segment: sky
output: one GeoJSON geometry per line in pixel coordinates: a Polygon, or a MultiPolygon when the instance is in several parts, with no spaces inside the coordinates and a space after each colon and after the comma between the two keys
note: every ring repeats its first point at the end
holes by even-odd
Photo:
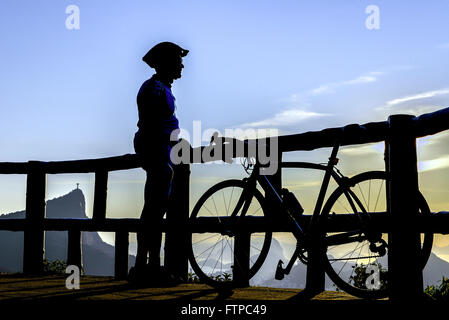
{"type": "MultiPolygon", "coordinates": [[[[132,142],[138,119],[136,97],[139,87],[154,72],[140,59],[152,46],[161,41],[172,41],[191,51],[184,61],[183,76],[172,85],[181,127],[192,134],[192,144],[207,144],[210,132],[234,129],[275,129],[280,134],[289,134],[359,123],[386,120],[390,114],[405,113],[417,115],[449,107],[449,20],[449,2],[444,0],[414,1],[371,1],[226,0],[159,1],[47,0],[4,0],[0,5],[0,162],[52,161],[109,157],[134,152],[132,142]],[[65,10],[74,5],[79,11],[79,28],[73,28],[73,12],[65,10]],[[201,126],[201,137],[193,137],[194,124],[201,126]],[[373,17],[372,5],[379,15],[373,17]]],[[[418,140],[420,187],[433,211],[448,210],[449,135],[442,133],[418,140]]],[[[109,179],[108,217],[139,217],[141,209],[145,176],[141,169],[111,173],[109,179]]],[[[382,144],[344,147],[340,154],[342,171],[349,176],[364,171],[384,168],[382,144]]],[[[191,204],[209,187],[220,180],[245,176],[239,165],[192,165],[191,204]]],[[[93,199],[93,174],[79,175],[49,175],[47,181],[47,200],[60,196],[75,188],[77,182],[86,196],[89,215],[93,199]]],[[[0,214],[24,209],[26,177],[1,175],[0,180],[0,214]]],[[[330,150],[290,153],[285,158],[325,162],[330,150]]],[[[284,180],[290,184],[316,185],[319,177],[309,173],[290,173],[284,180]]],[[[449,259],[449,239],[438,237],[438,254],[449,259]]]]}

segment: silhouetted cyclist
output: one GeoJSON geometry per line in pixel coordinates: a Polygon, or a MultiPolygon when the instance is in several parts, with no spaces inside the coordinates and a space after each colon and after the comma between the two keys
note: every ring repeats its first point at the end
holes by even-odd
{"type": "Polygon", "coordinates": [[[176,143],[179,126],[175,113],[175,98],[171,91],[171,85],[174,80],[180,78],[183,67],[182,58],[187,55],[188,51],[171,42],[162,42],[151,48],[142,60],[157,72],[151,78],[143,83],[138,93],[137,100],[139,118],[137,126],[138,130],[134,138],[134,148],[141,160],[142,166],[147,175],[144,194],[144,205],[141,215],[141,220],[146,231],[137,233],[138,248],[133,278],[137,281],[145,280],[164,281],[160,267],[160,253],[162,237],[160,226],[167,207],[171,189],[173,174],[173,165],[170,159],[171,146],[176,143]],[[149,258],[147,264],[147,253],[149,258]]]}

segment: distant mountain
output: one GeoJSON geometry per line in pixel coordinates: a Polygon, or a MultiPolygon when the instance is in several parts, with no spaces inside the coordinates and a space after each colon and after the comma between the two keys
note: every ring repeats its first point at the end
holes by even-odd
{"type": "MultiPolygon", "coordinates": [[[[275,273],[279,260],[283,261],[283,267],[286,267],[293,252],[293,247],[291,249],[292,253],[285,255],[284,252],[283,247],[287,247],[287,245],[273,238],[269,253],[265,262],[257,274],[251,280],[251,285],[263,286],[281,288],[305,288],[306,282],[307,267],[302,263],[298,261],[295,264],[288,275],[285,275],[284,279],[280,280],[275,280],[275,273]]],[[[329,290],[335,290],[335,286],[333,286],[333,282],[326,276],[325,288],[329,290]]]]}
{"type": "Polygon", "coordinates": [[[433,248],[433,252],[437,254],[438,256],[449,257],[449,245],[443,246],[440,247],[440,246],[434,244],[433,248]]]}
{"type": "Polygon", "coordinates": [[[423,272],[423,283],[425,288],[428,285],[436,285],[440,284],[443,276],[449,277],[449,263],[446,261],[440,258],[435,254],[431,252],[431,254],[423,272]]]}
{"type": "MultiPolygon", "coordinates": [[[[255,286],[263,286],[281,288],[305,288],[306,282],[307,267],[302,263],[298,261],[293,267],[289,275],[286,275],[283,280],[275,280],[276,267],[280,259],[284,262],[283,267],[286,267],[295,248],[295,244],[279,239],[273,238],[270,247],[269,252],[262,266],[250,281],[250,285],[255,286]]],[[[423,272],[423,286],[439,284],[443,276],[449,276],[449,263],[432,253],[423,272]]],[[[222,265],[211,257],[208,257],[208,261],[199,261],[199,263],[206,271],[217,270],[218,265],[220,272],[225,271],[232,274],[231,263],[225,263],[222,265]]],[[[335,261],[333,264],[334,268],[340,270],[343,277],[348,278],[352,274],[353,270],[351,265],[342,261],[335,261]]],[[[326,275],[325,282],[325,290],[336,290],[336,286],[326,275]]],[[[205,251],[212,245],[203,241],[202,246],[198,245],[196,248],[199,253],[205,251]]],[[[262,243],[261,238],[252,239],[252,247],[260,247],[262,243]]],[[[386,255],[377,261],[385,268],[388,264],[386,255]]],[[[232,251],[227,247],[223,256],[228,257],[232,256],[232,251]]],[[[257,255],[253,255],[250,261],[256,261],[257,255]]],[[[218,249],[216,254],[222,253],[218,249]]],[[[406,267],[406,261],[403,266],[406,267]]]]}
{"type": "MultiPolygon", "coordinates": [[[[268,256],[261,268],[250,281],[251,285],[285,288],[305,288],[307,267],[298,262],[284,279],[280,281],[274,279],[275,272],[278,261],[282,259],[285,268],[291,253],[285,255],[286,251],[293,251],[295,245],[273,238],[268,256]]],[[[96,232],[82,232],[82,251],[84,268],[87,275],[114,275],[114,246],[105,243],[96,232]]],[[[23,260],[23,232],[0,231],[0,272],[21,272],[23,260]]],[[[47,218],[73,218],[88,219],[85,210],[85,199],[81,189],[76,189],[66,195],[47,201],[46,214],[47,218]]],[[[46,232],[45,241],[46,250],[45,255],[48,260],[66,260],[67,252],[67,232],[46,232]]],[[[432,253],[423,273],[424,281],[424,286],[438,284],[443,276],[449,276],[449,263],[432,253]]],[[[25,210],[0,216],[0,220],[12,218],[21,219],[25,218],[25,210]]],[[[334,290],[336,286],[326,277],[325,289],[334,290]]],[[[129,255],[129,267],[133,266],[135,262],[135,256],[129,255]]],[[[135,245],[130,242],[130,253],[135,252],[135,245]]],[[[230,263],[222,266],[230,271],[230,263]]],[[[380,263],[386,266],[386,259],[381,259],[380,263]]],[[[348,267],[342,271],[350,272],[352,268],[348,267]]],[[[251,258],[254,262],[256,256],[251,258]]]]}
{"type": "MultiPolygon", "coordinates": [[[[277,264],[279,260],[283,260],[285,269],[291,254],[286,257],[284,256],[282,248],[288,245],[273,239],[269,253],[264,264],[256,275],[251,280],[251,285],[274,287],[281,288],[304,288],[306,284],[306,280],[307,268],[303,263],[297,262],[292,269],[289,275],[286,275],[283,280],[276,280],[274,277],[277,264]]],[[[438,285],[440,282],[443,276],[449,277],[449,263],[439,257],[432,252],[423,271],[423,281],[424,287],[431,285],[438,285]]],[[[326,276],[325,283],[326,290],[335,290],[336,288],[332,281],[326,276]]],[[[336,268],[341,269],[343,273],[350,274],[353,269],[349,266],[344,266],[343,263],[340,267],[336,264],[336,268]]],[[[379,262],[384,266],[387,266],[387,257],[383,257],[379,262]]],[[[403,266],[406,267],[406,262],[403,266]]]]}
{"type": "MultiPolygon", "coordinates": [[[[114,246],[108,244],[103,241],[97,232],[82,232],[82,246],[83,266],[86,274],[91,275],[105,275],[110,276],[114,274],[114,257],[115,255],[114,246]]],[[[0,231],[0,272],[21,272],[23,267],[23,232],[0,231]]],[[[47,201],[46,212],[46,218],[73,218],[86,219],[88,218],[85,212],[85,199],[81,189],[76,189],[64,196],[47,201]]],[[[66,260],[67,256],[67,232],[63,231],[47,231],[45,234],[45,257],[49,260],[66,260]]],[[[0,219],[21,219],[25,218],[25,211],[21,211],[0,216],[0,219]]],[[[133,266],[136,258],[130,254],[129,259],[129,267],[133,266]]]]}
{"type": "Polygon", "coordinates": [[[285,257],[281,242],[273,237],[267,258],[261,268],[251,280],[249,284],[253,285],[272,286],[276,285],[279,287],[284,287],[288,281],[283,280],[281,281],[274,279],[277,265],[280,259],[284,262],[284,268],[288,262],[287,258],[285,257]]]}

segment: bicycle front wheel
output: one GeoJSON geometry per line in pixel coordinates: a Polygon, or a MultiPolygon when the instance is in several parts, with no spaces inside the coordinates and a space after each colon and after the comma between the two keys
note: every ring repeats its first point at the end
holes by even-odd
{"type": "MultiPolygon", "coordinates": [[[[202,218],[211,218],[220,225],[214,232],[191,232],[190,243],[189,261],[194,272],[199,278],[203,282],[217,288],[227,288],[235,286],[234,274],[240,266],[248,261],[235,261],[235,239],[237,232],[236,224],[229,224],[227,220],[234,211],[238,204],[246,185],[242,180],[228,180],[219,183],[210,188],[197,202],[192,212],[190,219],[194,223],[202,218]]],[[[260,269],[264,262],[271,244],[272,232],[263,232],[259,233],[252,233],[250,237],[249,268],[249,279],[260,269]]],[[[256,188],[244,217],[258,216],[262,217],[266,216],[264,197],[256,188]]],[[[243,206],[241,204],[236,216],[241,218],[243,206]]]]}
{"type": "MultiPolygon", "coordinates": [[[[386,297],[388,293],[388,234],[369,230],[369,217],[387,212],[386,185],[386,173],[381,171],[372,171],[357,175],[349,180],[347,186],[341,186],[332,193],[323,209],[321,220],[323,227],[330,226],[338,220],[343,224],[349,224],[353,227],[343,232],[325,232],[325,242],[327,246],[324,262],[327,274],[338,287],[348,293],[358,297],[376,299],[386,297]],[[376,272],[376,276],[372,276],[372,272],[376,272]]],[[[421,234],[421,244],[420,264],[423,269],[431,252],[433,240],[433,233],[421,234]]],[[[420,215],[431,215],[430,210],[423,196],[419,193],[418,206],[420,215]]]]}

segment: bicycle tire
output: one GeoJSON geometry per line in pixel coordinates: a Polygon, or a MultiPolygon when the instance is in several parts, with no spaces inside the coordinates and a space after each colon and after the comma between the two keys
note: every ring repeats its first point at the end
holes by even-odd
{"type": "MultiPolygon", "coordinates": [[[[233,209],[232,200],[238,200],[241,194],[246,185],[242,180],[227,180],[214,185],[203,194],[195,205],[190,218],[192,220],[202,217],[212,216],[219,211],[221,215],[224,206],[227,216],[233,209]],[[222,197],[224,204],[221,209],[217,208],[214,196],[218,199],[222,197]],[[210,202],[211,198],[213,200],[214,210],[209,209],[204,205],[210,202]],[[231,189],[232,193],[227,199],[224,189],[231,189]]],[[[206,270],[210,263],[200,259],[198,252],[202,251],[207,252],[202,245],[198,244],[198,237],[205,233],[199,233],[191,232],[189,239],[189,259],[192,269],[202,282],[219,289],[226,289],[238,286],[232,279],[228,279],[229,281],[217,278],[217,272],[206,270]]],[[[272,232],[265,232],[261,235],[260,233],[251,235],[251,250],[257,249],[259,251],[256,256],[249,254],[254,259],[250,261],[249,278],[253,277],[255,273],[259,270],[266,258],[271,244],[272,232]]],[[[215,258],[219,254],[218,259],[223,258],[223,255],[228,255],[230,250],[231,256],[225,265],[236,267],[233,259],[234,245],[232,230],[228,230],[228,235],[218,234],[220,233],[206,232],[213,235],[201,240],[213,238],[215,234],[219,239],[213,244],[206,260],[212,255],[219,242],[224,240],[219,237],[227,237],[225,247],[221,247],[222,251],[218,254],[219,248],[215,254],[215,258]]],[[[257,209],[256,214],[267,216],[267,211],[265,205],[265,199],[259,190],[256,189],[248,211],[248,215],[254,214],[251,210],[257,209]],[[259,207],[261,208],[253,208],[253,204],[259,207]]]]}
{"type": "MultiPolygon", "coordinates": [[[[378,299],[388,296],[388,285],[387,283],[376,290],[371,290],[356,285],[350,281],[352,274],[348,279],[347,267],[338,265],[339,261],[344,261],[345,258],[340,259],[331,254],[329,248],[326,248],[326,253],[323,260],[326,272],[330,279],[342,290],[350,294],[361,298],[378,299]],[[340,268],[339,272],[338,273],[332,264],[340,268]]],[[[386,187],[386,173],[382,171],[370,171],[355,176],[349,180],[347,185],[351,186],[352,191],[360,187],[362,183],[369,182],[370,193],[372,181],[377,180],[386,187]]],[[[323,209],[320,219],[321,224],[325,223],[329,221],[330,213],[335,207],[337,202],[343,197],[346,199],[345,190],[347,190],[347,186],[340,186],[330,196],[323,209]]],[[[421,245],[420,264],[423,269],[430,255],[433,241],[433,233],[425,233],[421,235],[421,245]]],[[[352,253],[348,257],[347,249],[340,248],[347,260],[368,260],[361,254],[367,254],[364,252],[372,253],[370,248],[364,250],[362,245],[358,244],[353,252],[357,249],[362,256],[359,258],[353,258],[352,253]]],[[[419,193],[418,203],[419,213],[423,215],[431,215],[430,210],[423,196],[419,193]]],[[[362,200],[366,207],[368,204],[367,212],[374,212],[369,210],[370,202],[364,196],[362,200]]],[[[379,209],[379,212],[386,210],[386,191],[385,194],[385,199],[380,201],[385,201],[384,208],[379,209]]],[[[358,262],[352,268],[352,273],[357,269],[358,262]]],[[[379,198],[382,192],[381,189],[376,197],[379,198]]],[[[387,270],[384,278],[388,279],[387,270]]],[[[374,206],[378,206],[378,198],[374,206]]],[[[326,234],[327,238],[331,234],[326,234]]],[[[379,262],[378,257],[375,261],[379,262]]],[[[383,256],[387,256],[385,252],[383,256]]],[[[370,261],[367,265],[371,264],[370,261]]]]}

